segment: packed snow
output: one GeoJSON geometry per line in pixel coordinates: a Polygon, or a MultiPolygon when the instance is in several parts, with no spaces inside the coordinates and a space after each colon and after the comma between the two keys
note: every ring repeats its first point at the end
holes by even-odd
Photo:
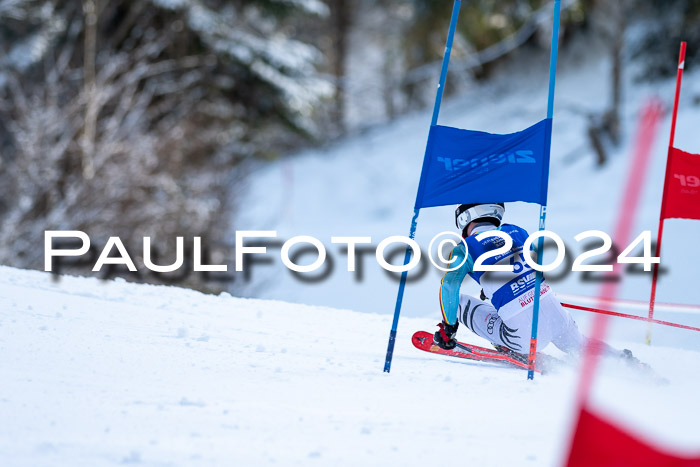
{"type": "MultiPolygon", "coordinates": [[[[568,440],[577,370],[575,363],[526,383],[524,371],[434,356],[412,348],[409,336],[417,329],[431,329],[435,319],[406,318],[401,323],[391,375],[381,372],[390,316],[273,301],[206,295],[187,289],[70,277],[52,278],[51,274],[0,267],[0,404],[0,463],[7,466],[140,464],[149,465],[423,465],[444,457],[470,466],[558,465],[568,440]]],[[[665,384],[610,361],[599,386],[601,404],[610,393],[618,395],[613,412],[643,433],[683,449],[700,446],[696,423],[700,410],[696,397],[700,367],[698,352],[614,342],[628,347],[655,368],[665,384]]]]}

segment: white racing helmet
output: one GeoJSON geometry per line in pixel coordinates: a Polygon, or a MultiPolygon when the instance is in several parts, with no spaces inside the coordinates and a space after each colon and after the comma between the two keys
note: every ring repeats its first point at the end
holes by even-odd
{"type": "Polygon", "coordinates": [[[505,211],[505,207],[503,203],[475,203],[473,204],[463,204],[457,207],[455,214],[455,218],[456,226],[462,231],[472,222],[477,220],[489,221],[500,227],[505,211]]]}

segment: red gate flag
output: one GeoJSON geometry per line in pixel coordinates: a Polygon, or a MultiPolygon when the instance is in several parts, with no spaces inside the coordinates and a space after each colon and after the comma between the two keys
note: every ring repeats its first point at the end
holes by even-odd
{"type": "Polygon", "coordinates": [[[669,164],[661,215],[661,219],[674,218],[695,219],[700,220],[700,155],[692,154],[670,147],[669,164]]]}
{"type": "Polygon", "coordinates": [[[595,414],[586,407],[582,407],[572,445],[566,465],[570,467],[587,467],[591,466],[606,467],[627,466],[644,467],[700,467],[700,456],[692,457],[664,451],[655,446],[616,426],[606,419],[595,414]]]}
{"type": "MultiPolygon", "coordinates": [[[[700,184],[700,166],[696,165],[699,157],[679,150],[674,147],[675,135],[683,72],[685,66],[686,42],[681,42],[677,73],[676,87],[672,118],[670,139],[662,198],[655,256],[660,258],[664,222],[665,218],[677,218],[700,219],[700,196],[697,189],[700,184]]],[[[648,317],[650,321],[647,333],[646,344],[651,345],[651,322],[653,318],[659,263],[654,263],[648,317]]]]}

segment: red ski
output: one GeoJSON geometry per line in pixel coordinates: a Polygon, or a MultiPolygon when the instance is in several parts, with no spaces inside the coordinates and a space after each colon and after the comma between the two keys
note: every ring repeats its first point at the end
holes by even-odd
{"type": "MultiPolygon", "coordinates": [[[[478,361],[504,364],[510,366],[515,366],[527,370],[528,365],[505,354],[496,350],[458,342],[457,346],[454,349],[448,350],[443,349],[433,343],[433,334],[423,331],[418,331],[412,337],[412,342],[415,347],[423,351],[478,361]]],[[[536,369],[537,373],[542,370],[536,369]]]]}

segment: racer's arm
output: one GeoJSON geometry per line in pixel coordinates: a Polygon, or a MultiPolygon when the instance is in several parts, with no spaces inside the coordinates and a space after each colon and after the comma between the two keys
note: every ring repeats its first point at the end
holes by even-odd
{"type": "Polygon", "coordinates": [[[446,272],[441,282],[439,297],[444,322],[450,325],[454,325],[458,322],[459,294],[461,285],[466,275],[473,270],[473,259],[466,252],[464,244],[460,243],[452,251],[450,258],[455,260],[449,266],[462,264],[459,268],[446,272]]]}

